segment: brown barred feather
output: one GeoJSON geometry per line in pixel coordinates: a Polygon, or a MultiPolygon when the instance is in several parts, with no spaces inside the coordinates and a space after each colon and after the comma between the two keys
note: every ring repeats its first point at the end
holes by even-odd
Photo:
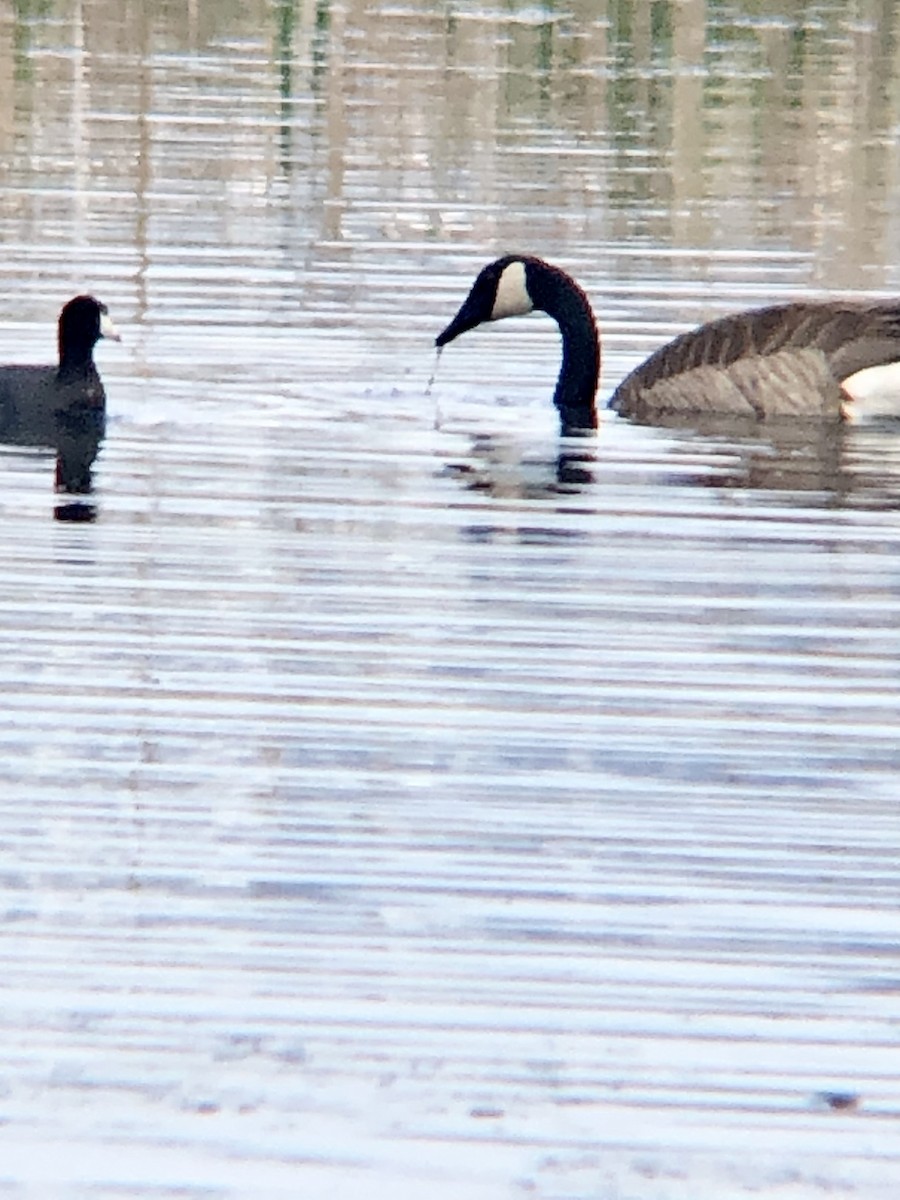
{"type": "Polygon", "coordinates": [[[842,382],[861,369],[900,360],[900,304],[808,303],[773,306],[722,318],[680,336],[658,350],[624,380],[611,399],[611,408],[625,416],[648,420],[678,413],[717,412],[752,415],[761,418],[786,415],[841,419],[842,382]]]}

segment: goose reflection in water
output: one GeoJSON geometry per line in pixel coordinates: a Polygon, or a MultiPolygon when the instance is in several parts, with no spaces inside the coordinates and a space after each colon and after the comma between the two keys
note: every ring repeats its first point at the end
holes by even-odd
{"type": "MultiPolygon", "coordinates": [[[[643,446],[647,471],[668,488],[698,487],[725,495],[741,491],[755,494],[761,502],[821,509],[851,508],[884,511],[900,508],[900,422],[884,420],[861,426],[766,423],[711,416],[700,419],[671,417],[657,423],[651,442],[643,446]]],[[[596,443],[563,449],[553,458],[535,456],[513,440],[481,434],[472,438],[470,453],[447,462],[441,473],[456,480],[464,492],[517,505],[557,500],[551,511],[604,512],[610,507],[610,490],[616,488],[622,446],[609,454],[610,438],[602,434],[596,443]]],[[[632,446],[626,456],[629,479],[641,459],[641,451],[632,446]]],[[[559,542],[561,532],[548,524],[543,541],[559,542]]],[[[472,531],[482,541],[489,526],[481,523],[472,531]]],[[[616,423],[618,437],[627,428],[616,423]]],[[[646,438],[646,430],[630,436],[646,438]]],[[[496,531],[508,528],[502,521],[496,531]]],[[[533,535],[533,520],[527,522],[533,535]]]]}
{"type": "MultiPolygon", "coordinates": [[[[77,296],[65,304],[58,319],[58,364],[48,365],[0,365],[0,442],[8,446],[46,447],[56,451],[55,490],[62,495],[83,496],[92,492],[92,469],[105,433],[105,391],[93,359],[94,346],[102,338],[121,340],[105,305],[91,296],[77,296]]],[[[94,508],[81,500],[58,504],[54,515],[61,520],[91,520],[94,508]]]]}
{"type": "Polygon", "coordinates": [[[744,491],[777,496],[777,503],[827,509],[850,507],[857,509],[896,510],[900,505],[900,422],[886,418],[859,426],[840,424],[812,427],[808,423],[770,422],[763,428],[751,421],[710,417],[703,419],[670,418],[656,423],[669,438],[672,454],[698,462],[697,470],[673,472],[671,483],[729,492],[744,491]]]}
{"type": "Polygon", "coordinates": [[[847,465],[847,431],[843,426],[835,424],[817,426],[803,422],[798,425],[788,422],[767,423],[764,427],[749,419],[709,416],[677,417],[671,415],[654,423],[670,437],[674,456],[688,455],[699,463],[697,472],[678,472],[671,482],[727,491],[740,490],[766,492],[797,493],[807,505],[811,494],[820,494],[824,506],[833,507],[852,487],[852,476],[847,465]]]}
{"type": "Polygon", "coordinates": [[[586,531],[539,518],[545,513],[553,517],[578,510],[595,514],[595,502],[581,499],[590,495],[595,479],[596,453],[594,447],[582,444],[561,450],[553,457],[538,457],[513,441],[481,434],[472,437],[469,459],[447,462],[441,473],[458,481],[464,491],[499,502],[504,518],[461,525],[460,532],[463,539],[475,542],[490,542],[512,536],[522,544],[551,546],[586,539],[586,531]],[[556,502],[529,510],[530,502],[556,502]]]}
{"type": "Polygon", "coordinates": [[[595,482],[594,467],[597,458],[594,448],[581,445],[573,449],[564,449],[551,458],[536,458],[526,453],[521,446],[494,436],[478,434],[472,437],[470,460],[450,462],[443,469],[443,473],[458,479],[466,490],[496,497],[537,500],[576,494],[595,482]]]}

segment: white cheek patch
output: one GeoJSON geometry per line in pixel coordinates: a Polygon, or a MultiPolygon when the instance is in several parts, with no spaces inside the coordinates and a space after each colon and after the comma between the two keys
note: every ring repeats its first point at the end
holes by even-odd
{"type": "Polygon", "coordinates": [[[533,304],[527,290],[525,266],[521,261],[514,261],[504,269],[498,282],[496,295],[490,316],[490,320],[498,320],[507,317],[527,314],[533,310],[533,304]]]}

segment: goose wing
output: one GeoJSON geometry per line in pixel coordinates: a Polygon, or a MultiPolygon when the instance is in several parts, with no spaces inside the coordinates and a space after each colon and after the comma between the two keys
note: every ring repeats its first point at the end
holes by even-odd
{"type": "Polygon", "coordinates": [[[622,415],[642,420],[700,412],[764,418],[796,416],[840,419],[843,394],[840,382],[860,370],[900,359],[900,304],[866,305],[831,303],[801,303],[764,308],[722,318],[678,337],[653,354],[621,383],[609,405],[622,415]]]}

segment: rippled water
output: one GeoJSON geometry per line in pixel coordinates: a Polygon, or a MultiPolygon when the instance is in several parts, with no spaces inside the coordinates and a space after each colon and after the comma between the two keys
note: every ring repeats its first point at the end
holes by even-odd
{"type": "Polygon", "coordinates": [[[506,248],[541,252],[575,272],[596,303],[604,335],[604,394],[655,345],[701,318],[779,297],[900,292],[894,191],[898,168],[895,6],[871,3],[510,6],[258,3],[173,6],[85,1],[9,8],[0,15],[0,347],[3,361],[50,359],[59,304],[86,288],[107,301],[125,340],[97,347],[110,413],[91,496],[53,495],[53,452],[9,448],[2,454],[0,837],[4,846],[0,1194],[9,1196],[512,1197],[672,1200],[752,1195],[894,1197],[900,1182],[897,901],[900,436],[890,423],[861,425],[820,443],[637,428],[608,415],[595,442],[560,444],[549,398],[559,358],[555,329],[541,316],[470,334],[435,360],[433,342],[485,261],[506,248]]]}

